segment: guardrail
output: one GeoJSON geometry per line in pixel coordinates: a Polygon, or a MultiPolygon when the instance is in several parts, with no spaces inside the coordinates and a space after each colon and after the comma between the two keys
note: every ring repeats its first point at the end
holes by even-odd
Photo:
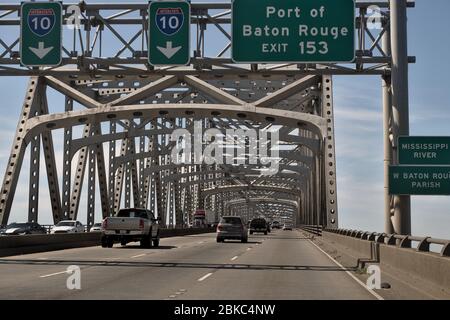
{"type": "Polygon", "coordinates": [[[323,226],[319,225],[301,225],[300,228],[301,229],[310,233],[320,236],[322,235],[323,226]]]}
{"type": "Polygon", "coordinates": [[[329,232],[364,240],[373,241],[377,243],[383,243],[390,246],[396,246],[402,248],[411,248],[421,252],[430,252],[430,245],[442,246],[439,254],[443,257],[450,257],[450,240],[440,239],[429,237],[421,237],[405,235],[391,234],[371,232],[358,230],[340,229],[325,229],[323,230],[329,232]],[[418,245],[413,246],[415,242],[418,245]]]}

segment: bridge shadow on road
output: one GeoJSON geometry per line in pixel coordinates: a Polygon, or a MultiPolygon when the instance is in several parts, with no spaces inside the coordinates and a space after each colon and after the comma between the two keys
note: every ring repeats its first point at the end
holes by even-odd
{"type": "Polygon", "coordinates": [[[178,262],[156,262],[107,260],[109,261],[95,260],[26,260],[0,259],[0,265],[34,265],[38,266],[59,265],[65,266],[74,265],[90,267],[111,267],[154,268],[182,268],[205,269],[230,270],[249,270],[272,271],[317,271],[334,272],[338,271],[342,272],[349,271],[356,271],[357,267],[350,267],[345,270],[336,266],[322,266],[300,265],[287,265],[253,264],[235,264],[231,263],[225,264],[200,263],[178,262]]]}

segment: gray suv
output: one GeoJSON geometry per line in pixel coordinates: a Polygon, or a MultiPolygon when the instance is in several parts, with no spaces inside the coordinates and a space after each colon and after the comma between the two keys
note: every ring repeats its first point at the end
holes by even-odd
{"type": "Polygon", "coordinates": [[[223,242],[227,239],[239,240],[244,243],[248,242],[248,232],[247,228],[240,217],[232,216],[228,216],[226,217],[222,217],[217,227],[217,242],[223,242]]]}

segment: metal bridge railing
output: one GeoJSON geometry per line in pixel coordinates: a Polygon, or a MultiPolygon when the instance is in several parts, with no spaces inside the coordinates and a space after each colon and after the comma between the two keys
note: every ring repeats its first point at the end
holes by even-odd
{"type": "MultiPolygon", "coordinates": [[[[440,256],[445,257],[450,257],[450,240],[441,239],[429,237],[420,237],[407,235],[389,234],[347,229],[324,229],[324,231],[338,234],[363,240],[372,241],[402,248],[412,248],[419,252],[430,252],[430,246],[432,245],[441,246],[440,256]]],[[[302,228],[307,231],[309,229],[302,228]]]]}
{"type": "Polygon", "coordinates": [[[319,225],[301,225],[300,228],[301,229],[310,233],[320,236],[322,235],[323,226],[319,225]]]}

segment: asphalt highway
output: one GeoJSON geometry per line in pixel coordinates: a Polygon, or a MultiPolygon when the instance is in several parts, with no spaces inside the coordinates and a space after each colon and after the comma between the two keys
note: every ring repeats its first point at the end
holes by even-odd
{"type": "Polygon", "coordinates": [[[122,247],[117,244],[111,249],[96,247],[74,249],[0,258],[0,299],[169,299],[180,300],[187,299],[226,300],[281,299],[286,300],[309,299],[375,299],[377,298],[298,231],[277,230],[267,235],[250,235],[248,243],[229,241],[225,243],[216,243],[215,234],[208,234],[161,239],[160,248],[142,249],[137,243],[122,247]],[[66,271],[69,266],[78,266],[80,270],[80,279],[81,289],[68,290],[67,281],[70,276],[66,271]]]}

